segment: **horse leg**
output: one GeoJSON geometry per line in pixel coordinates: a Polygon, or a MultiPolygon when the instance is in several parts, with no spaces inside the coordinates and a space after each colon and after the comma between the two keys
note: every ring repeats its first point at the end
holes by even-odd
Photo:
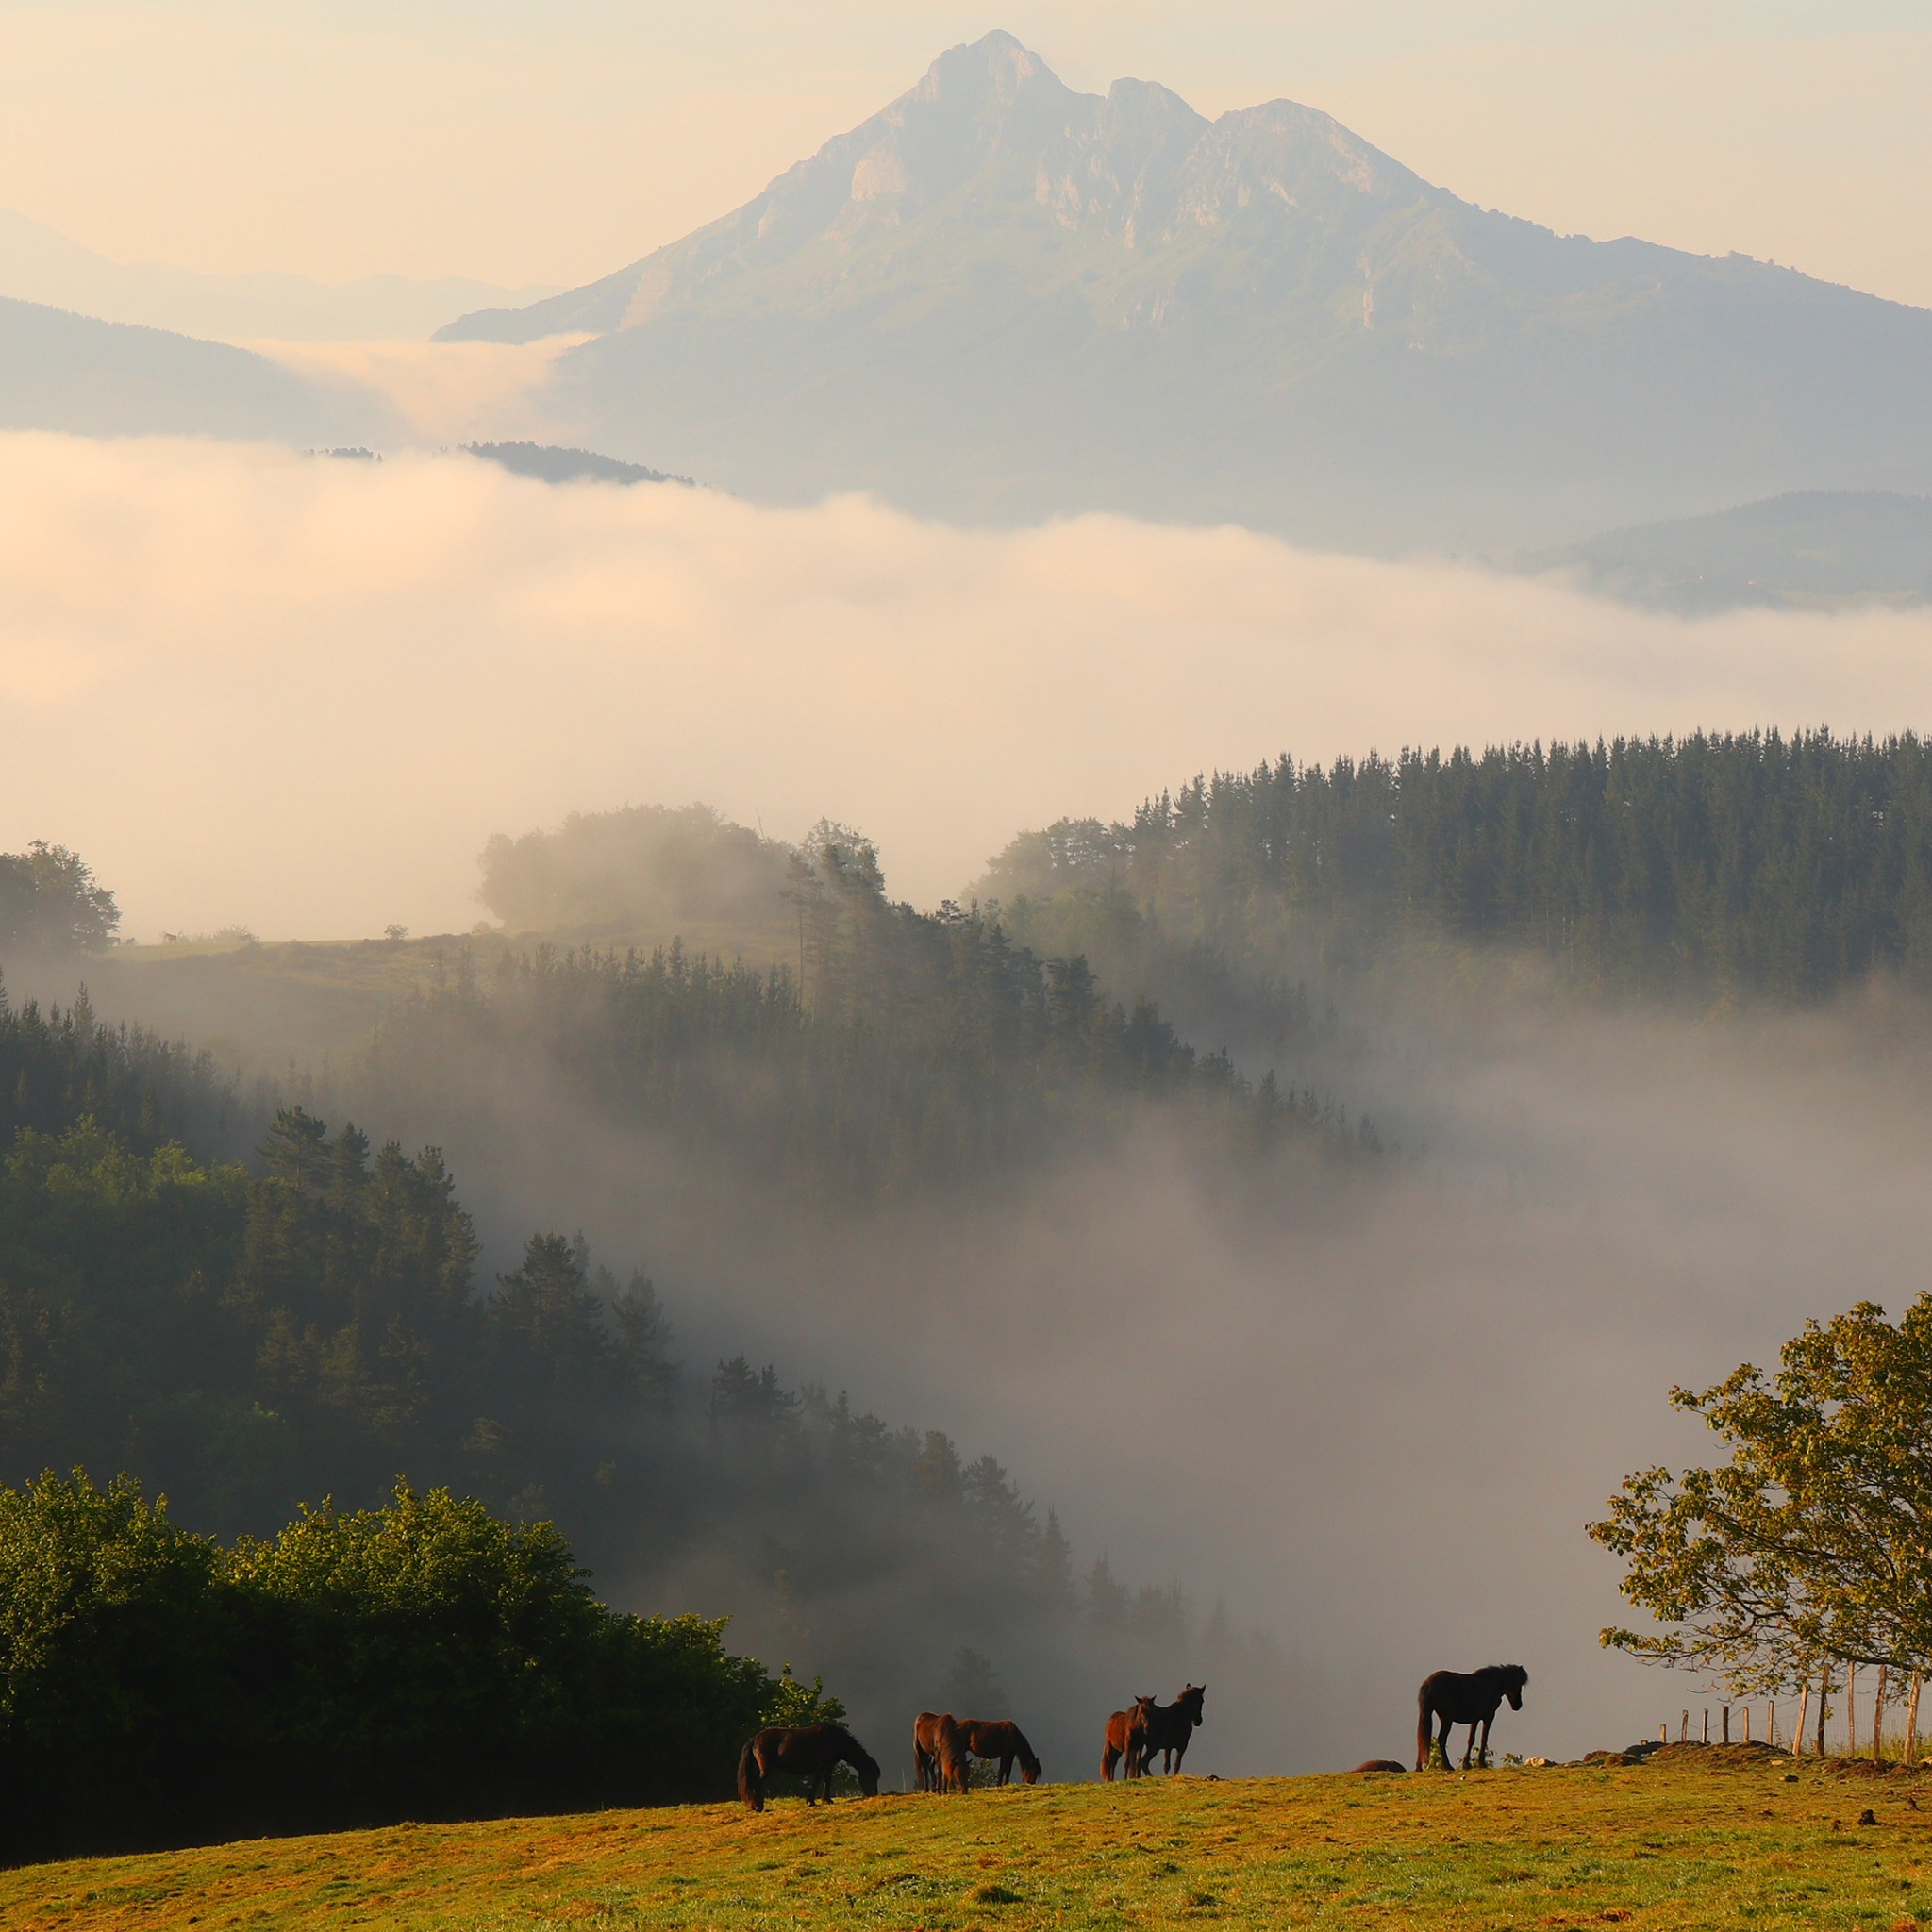
{"type": "Polygon", "coordinates": [[[1469,1721],[1469,1733],[1464,1756],[1460,1767],[1465,1771],[1471,1768],[1472,1756],[1474,1750],[1478,1726],[1476,1721],[1469,1721]]]}
{"type": "Polygon", "coordinates": [[[997,1784],[1004,1788],[1008,1782],[1014,1758],[1009,1755],[1000,1757],[997,1784]]]}
{"type": "Polygon", "coordinates": [[[1490,1758],[1490,1744],[1491,1731],[1495,1713],[1492,1709],[1484,1719],[1482,1726],[1482,1741],[1479,1756],[1479,1763],[1486,1768],[1490,1758]]]}

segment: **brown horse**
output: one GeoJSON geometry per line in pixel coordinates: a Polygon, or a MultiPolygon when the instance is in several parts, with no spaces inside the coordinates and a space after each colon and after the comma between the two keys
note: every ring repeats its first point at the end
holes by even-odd
{"type": "Polygon", "coordinates": [[[1160,1706],[1149,1697],[1139,1704],[1142,1718],[1138,1740],[1141,1774],[1152,1774],[1152,1757],[1157,1751],[1163,1755],[1163,1770],[1177,1775],[1193,1730],[1203,1723],[1205,1687],[1189,1684],[1170,1706],[1160,1706]]]}
{"type": "Polygon", "coordinates": [[[829,1804],[833,1768],[841,1761],[856,1770],[863,1796],[875,1797],[879,1790],[880,1767],[847,1730],[836,1724],[823,1724],[798,1728],[765,1728],[747,1740],[740,1755],[737,1776],[739,1795],[751,1810],[763,1811],[766,1783],[773,1774],[781,1772],[804,1776],[808,1781],[808,1804],[815,1804],[821,1791],[829,1804]]]}
{"type": "Polygon", "coordinates": [[[950,1791],[965,1794],[970,1789],[970,1761],[964,1731],[951,1715],[922,1712],[915,1721],[914,1744],[917,1787],[921,1791],[950,1791]]]}
{"type": "Polygon", "coordinates": [[[1129,1779],[1141,1775],[1141,1734],[1144,1728],[1146,1709],[1155,1705],[1154,1696],[1139,1695],[1128,1709],[1110,1714],[1106,1728],[1101,1771],[1104,1781],[1113,1782],[1115,1767],[1124,1759],[1124,1775],[1129,1779]]]}
{"type": "Polygon", "coordinates": [[[1445,1764],[1448,1760],[1450,1734],[1455,1724],[1467,1724],[1471,1730],[1461,1767],[1467,1771],[1475,1749],[1478,1725],[1481,1731],[1481,1757],[1487,1762],[1491,1725],[1506,1695],[1512,1708],[1520,1711],[1528,1674],[1522,1665],[1491,1665],[1469,1674],[1441,1670],[1424,1679],[1418,1691],[1417,1771],[1427,1768],[1432,1741],[1433,1718],[1441,1719],[1441,1742],[1445,1764]]]}
{"type": "Polygon", "coordinates": [[[1010,1720],[966,1720],[961,1721],[958,1727],[968,1750],[980,1758],[999,1760],[998,1785],[1008,1785],[1015,1757],[1020,1763],[1024,1782],[1030,1786],[1038,1781],[1042,1766],[1021,1729],[1010,1720]]]}

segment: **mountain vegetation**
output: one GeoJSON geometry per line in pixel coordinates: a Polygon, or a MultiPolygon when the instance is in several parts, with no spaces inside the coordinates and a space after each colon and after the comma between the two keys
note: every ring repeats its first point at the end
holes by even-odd
{"type": "Polygon", "coordinates": [[[386,441],[397,426],[393,413],[375,392],[310,381],[249,350],[144,326],[103,321],[39,304],[0,297],[0,430],[48,430],[86,436],[192,435],[284,441],[304,445],[386,441]]]}
{"type": "MultiPolygon", "coordinates": [[[[1352,1152],[1375,1148],[1375,1132],[1311,1094],[1249,1083],[1223,1052],[1197,1053],[1148,1000],[1106,994],[1083,957],[1042,957],[1012,941],[997,919],[950,905],[930,915],[889,899],[874,848],[825,825],[806,851],[786,856],[785,907],[794,924],[795,963],[759,968],[668,948],[505,951],[487,977],[460,971],[394,1010],[370,1057],[372,1097],[384,1106],[403,1097],[449,1112],[533,1060],[600,1118],[657,1131],[758,1184],[807,1200],[867,1201],[1013,1174],[1046,1150],[1096,1145],[1143,1105],[1187,1109],[1198,1145],[1224,1152],[1295,1143],[1352,1152]]],[[[504,904],[537,904],[570,881],[597,880],[603,854],[645,853],[650,866],[593,899],[550,899],[578,911],[592,904],[635,907],[625,893],[677,890],[678,872],[662,855],[716,850],[720,891],[775,899],[779,849],[698,814],[619,814],[486,852],[486,891],[504,904]]]]}
{"type": "Polygon", "coordinates": [[[738,1744],[763,1722],[808,1722],[843,1713],[818,1690],[724,1652],[722,1621],[615,1615],[593,1598],[567,1541],[548,1524],[506,1524],[474,1502],[401,1484],[379,1508],[308,1508],[266,1540],[220,1541],[188,1531],[126,1476],[101,1487],[79,1474],[0,1491],[0,1774],[9,1798],[0,1821],[0,1857],[18,1859],[383,1823],[728,1796],[738,1744]]]}
{"type": "Polygon", "coordinates": [[[600,481],[629,485],[641,483],[692,483],[690,477],[675,477],[640,464],[625,462],[587,450],[551,446],[529,441],[490,441],[462,444],[465,452],[516,474],[550,482],[600,481]]]}
{"type": "Polygon", "coordinates": [[[926,514],[1013,524],[1092,508],[1191,522],[1232,521],[1344,546],[1548,545],[1615,525],[1803,489],[1907,489],[1932,486],[1932,315],[1741,257],[1701,258],[1635,241],[1565,236],[1458,200],[1315,109],[1281,100],[1208,119],[1158,84],[1121,79],[1102,97],[1071,91],[1009,34],[944,53],[915,88],[779,176],[744,207],[590,285],[519,309],[478,311],[441,331],[441,339],[511,341],[591,330],[557,362],[544,405],[574,437],[765,500],[809,501],[839,490],[868,489],[926,514]]]}
{"type": "Polygon", "coordinates": [[[1755,994],[1796,1002],[1822,998],[1874,970],[1932,986],[1932,745],[1909,734],[1882,741],[1773,732],[1431,752],[1299,767],[1288,757],[1250,773],[1215,774],[1147,802],[1130,824],[1071,819],[1012,841],[978,887],[1017,941],[1051,949],[1083,946],[1108,978],[1195,947],[1224,970],[1231,961],[1262,1000],[1295,1002],[1271,976],[1292,965],[1330,979],[1357,974],[1395,947],[1446,941],[1523,949],[1549,959],[1581,987],[1619,993],[1755,994]]]}
{"type": "Polygon", "coordinates": [[[1594,591],[1635,604],[1695,614],[1742,607],[1798,608],[1876,602],[1902,608],[1932,601],[1932,496],[1883,491],[1855,492],[1805,491],[1699,517],[1619,530],[1523,559],[1524,569],[1570,573],[1594,591]]]}

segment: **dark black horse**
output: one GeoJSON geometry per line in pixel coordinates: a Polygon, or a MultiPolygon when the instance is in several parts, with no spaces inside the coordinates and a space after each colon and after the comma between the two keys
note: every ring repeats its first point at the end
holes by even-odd
{"type": "Polygon", "coordinates": [[[1480,1725],[1482,1760],[1487,1761],[1491,1725],[1505,1696],[1513,1709],[1520,1710],[1528,1674],[1521,1665],[1491,1665],[1470,1674],[1441,1671],[1430,1674],[1420,1687],[1418,1696],[1417,1771],[1425,1770],[1429,1759],[1434,1718],[1441,1720],[1441,1740],[1445,1765],[1448,1761],[1450,1732],[1456,1724],[1467,1724],[1471,1731],[1461,1768],[1469,1769],[1480,1725]]]}
{"type": "Polygon", "coordinates": [[[740,1757],[737,1778],[740,1796],[754,1812],[763,1810],[766,1784],[773,1774],[782,1772],[804,1776],[808,1781],[808,1804],[815,1804],[820,1791],[830,1803],[833,1768],[842,1760],[857,1772],[863,1796],[877,1796],[881,1769],[849,1732],[835,1724],[823,1724],[796,1728],[766,1728],[745,1742],[740,1757]]]}
{"type": "Polygon", "coordinates": [[[1159,1753],[1170,1774],[1178,1774],[1194,1728],[1202,1724],[1205,1687],[1189,1684],[1170,1706],[1160,1706],[1149,1697],[1137,1701],[1135,1728],[1130,1732],[1130,1774],[1153,1775],[1153,1757],[1159,1753]]]}

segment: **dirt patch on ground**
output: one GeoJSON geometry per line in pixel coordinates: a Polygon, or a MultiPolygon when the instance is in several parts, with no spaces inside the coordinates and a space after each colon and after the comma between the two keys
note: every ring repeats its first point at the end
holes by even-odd
{"type": "Polygon", "coordinates": [[[1764,1743],[1707,1744],[1687,1742],[1660,1745],[1646,1753],[1647,1761],[1684,1767],[1718,1769],[1758,1764],[1773,1758],[1783,1759],[1789,1757],[1790,1753],[1764,1743]]]}

